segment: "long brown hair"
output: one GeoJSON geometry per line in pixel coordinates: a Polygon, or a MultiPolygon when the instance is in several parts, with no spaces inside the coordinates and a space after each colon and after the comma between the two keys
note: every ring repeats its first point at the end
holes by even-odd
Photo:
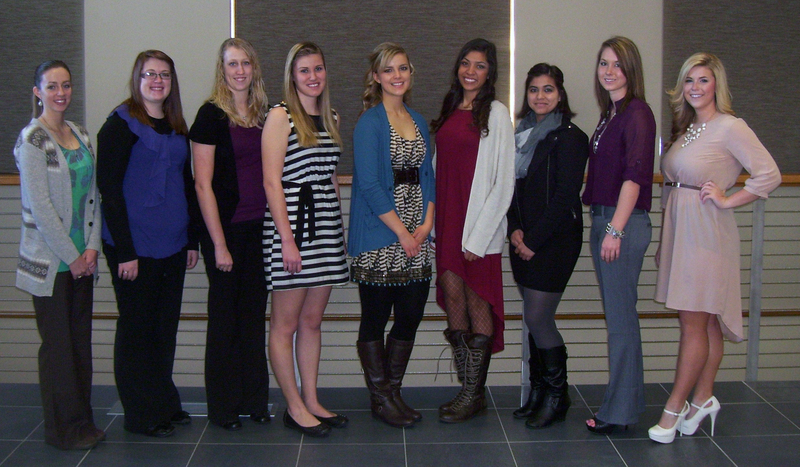
{"type": "Polygon", "coordinates": [[[268,101],[263,82],[262,73],[256,52],[251,43],[241,38],[229,38],[222,43],[218,53],[214,87],[209,101],[226,113],[231,125],[236,125],[244,127],[262,127],[265,119],[268,106],[268,101]],[[225,52],[230,48],[237,48],[243,51],[251,63],[252,69],[252,77],[248,92],[248,113],[246,117],[241,117],[236,110],[232,93],[225,79],[225,52]]]}
{"type": "Polygon", "coordinates": [[[174,131],[178,134],[184,135],[188,134],[188,128],[183,116],[178,79],[173,60],[164,52],[151,49],[139,53],[133,65],[129,86],[131,95],[122,103],[128,107],[129,114],[145,125],[154,126],[145,108],[140,88],[142,70],[146,61],[152,58],[168,63],[171,75],[171,91],[162,105],[165,117],[174,131]]]}
{"type": "Polygon", "coordinates": [[[645,91],[642,62],[638,48],[632,40],[622,36],[615,36],[603,42],[598,52],[595,69],[594,84],[595,95],[600,108],[601,116],[606,115],[609,111],[612,102],[608,91],[603,88],[597,76],[597,69],[604,49],[609,48],[613,51],[619,60],[621,69],[627,81],[627,91],[618,111],[623,112],[632,99],[637,98],[645,102],[645,91]]]}
{"type": "MultiPolygon", "coordinates": [[[[318,55],[322,58],[323,64],[327,70],[324,54],[319,46],[312,42],[301,42],[293,46],[289,51],[285,65],[283,89],[284,100],[290,112],[300,146],[307,147],[315,147],[320,144],[316,136],[317,131],[313,121],[303,107],[298,95],[293,75],[294,65],[299,58],[311,55],[318,55]]],[[[317,100],[319,106],[324,128],[331,138],[342,148],[342,143],[333,109],[330,104],[329,87],[326,77],[326,86],[317,100]]]]}
{"type": "Polygon", "coordinates": [[[477,51],[485,54],[489,68],[486,81],[479,91],[472,104],[473,125],[481,130],[481,136],[487,136],[489,132],[488,124],[491,104],[495,99],[495,86],[498,76],[498,67],[496,46],[491,42],[480,38],[476,38],[466,43],[459,53],[452,71],[451,86],[444,99],[439,117],[431,122],[432,132],[437,132],[448,118],[458,107],[463,100],[464,90],[458,78],[458,72],[462,61],[469,52],[477,51]]]}

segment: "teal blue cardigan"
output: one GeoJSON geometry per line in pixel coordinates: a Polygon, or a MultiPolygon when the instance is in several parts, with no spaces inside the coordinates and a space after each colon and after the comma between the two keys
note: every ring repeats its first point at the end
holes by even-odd
{"type": "MultiPolygon", "coordinates": [[[[382,103],[363,113],[356,124],[353,140],[354,156],[354,168],[350,212],[348,244],[348,254],[354,257],[363,252],[381,248],[398,241],[397,236],[377,217],[396,208],[394,200],[394,178],[391,166],[390,145],[390,128],[388,118],[382,103]]],[[[416,123],[426,144],[426,156],[420,168],[420,182],[423,198],[423,219],[425,219],[429,203],[435,203],[435,186],[429,130],[426,122],[422,115],[406,106],[406,108],[416,123]]]]}

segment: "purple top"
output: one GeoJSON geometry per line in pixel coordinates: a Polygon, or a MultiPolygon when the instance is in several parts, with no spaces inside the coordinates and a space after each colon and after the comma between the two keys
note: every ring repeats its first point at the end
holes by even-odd
{"type": "Polygon", "coordinates": [[[246,128],[238,126],[230,127],[230,132],[235,160],[239,194],[239,201],[231,221],[233,223],[263,219],[267,202],[263,182],[261,150],[261,139],[262,129],[257,127],[246,128]]]}
{"type": "MultiPolygon", "coordinates": [[[[607,122],[602,118],[590,141],[588,172],[586,187],[582,197],[582,202],[587,205],[595,204],[616,207],[623,181],[631,180],[641,186],[635,208],[650,211],[651,207],[655,147],[656,125],[652,110],[644,101],[634,98],[623,112],[619,112],[607,122]]],[[[618,110],[622,100],[613,103],[618,110]]]]}

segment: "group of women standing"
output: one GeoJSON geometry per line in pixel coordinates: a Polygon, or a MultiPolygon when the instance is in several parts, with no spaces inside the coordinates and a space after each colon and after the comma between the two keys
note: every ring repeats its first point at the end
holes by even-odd
{"type": "MultiPolygon", "coordinates": [[[[336,169],[342,147],[337,114],[330,106],[325,57],[318,46],[306,41],[291,48],[284,68],[283,102],[269,109],[255,49],[244,39],[227,39],[219,49],[214,88],[189,131],[183,118],[177,72],[170,56],[153,49],[138,54],[130,78],[130,97],[113,111],[99,133],[96,162],[85,129],[63,119],[72,94],[70,71],[62,61],[44,62],[34,75],[34,119],[21,133],[15,151],[21,181],[23,218],[17,285],[32,294],[42,341],[39,359],[46,441],[62,449],[89,449],[106,437],[93,423],[90,401],[92,291],[101,244],[107,260],[119,310],[114,351],[114,369],[127,430],[156,437],[170,436],[177,425],[191,423],[171,378],[185,271],[195,266],[202,247],[209,284],[205,379],[210,421],[228,430],[242,429],[241,413],[259,425],[269,422],[265,319],[268,292],[273,291],[269,348],[273,371],[287,401],[283,424],[308,436],[323,436],[348,424],[348,417],[327,410],[317,398],[322,316],[333,286],[356,281],[362,305],[357,348],[375,417],[394,427],[409,427],[423,419],[402,397],[401,387],[429,293],[434,256],[437,264],[436,299],[447,315],[446,336],[462,388],[438,410],[440,422],[463,423],[486,409],[485,386],[491,354],[503,349],[503,301],[501,255],[507,237],[514,277],[523,299],[528,338],[531,392],[514,416],[539,429],[564,420],[571,404],[567,381],[567,350],[554,316],[582,248],[582,203],[591,206],[590,245],[608,326],[609,384],[601,408],[586,424],[588,430],[602,435],[636,422],[644,407],[643,361],[636,304],[638,279],[651,235],[650,212],[656,122],[645,100],[641,58],[633,41],[616,36],[603,43],[597,55],[595,88],[601,119],[591,139],[574,124],[561,69],[543,62],[529,69],[515,132],[507,108],[494,97],[498,71],[496,46],[482,38],[470,41],[459,51],[439,117],[431,122],[434,146],[425,119],[408,106],[415,71],[407,52],[395,43],[380,43],[369,57],[362,111],[355,129],[348,272],[336,169]],[[579,195],[588,159],[588,177],[582,199],[579,195]],[[387,337],[384,331],[393,310],[395,318],[387,337]]],[[[731,209],[766,195],[781,182],[777,166],[746,124],[733,116],[724,68],[713,54],[695,54],[684,65],[672,95],[674,126],[662,164],[665,181],[656,299],[680,312],[681,338],[675,385],[660,422],[649,430],[652,440],[671,443],[676,431],[692,435],[707,414],[714,420],[719,409],[712,386],[722,355],[722,335],[741,341],[741,305],[738,292],[738,237],[731,209]],[[725,196],[743,166],[751,173],[744,190],[725,196]],[[710,279],[699,265],[719,265],[710,279]]]]}

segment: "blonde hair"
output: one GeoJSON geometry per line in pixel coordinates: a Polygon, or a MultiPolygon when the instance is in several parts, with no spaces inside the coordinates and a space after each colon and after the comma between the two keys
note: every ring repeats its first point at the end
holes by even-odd
{"type": "MultiPolygon", "coordinates": [[[[318,55],[322,58],[323,64],[327,69],[323,52],[314,42],[301,42],[293,46],[289,51],[285,65],[283,89],[284,100],[292,117],[299,145],[305,147],[315,147],[320,145],[316,135],[317,131],[313,121],[303,107],[298,96],[293,74],[295,64],[298,59],[306,56],[318,55]]],[[[329,135],[341,148],[342,142],[338,129],[335,113],[330,104],[329,87],[327,83],[323,91],[317,99],[324,128],[329,135]]]]}
{"type": "Polygon", "coordinates": [[[709,68],[715,76],[715,105],[718,112],[726,114],[735,115],[732,106],[732,96],[727,81],[727,76],[723,65],[719,58],[710,53],[700,52],[692,55],[685,61],[680,70],[675,88],[667,91],[673,115],[673,119],[670,139],[665,145],[665,150],[669,148],[677,139],[680,135],[684,134],[696,115],[694,108],[686,102],[683,89],[687,76],[694,67],[701,66],[709,68]]]}
{"type": "Polygon", "coordinates": [[[264,87],[260,65],[254,47],[246,40],[239,38],[231,38],[224,41],[219,49],[218,57],[215,75],[215,82],[209,102],[213,104],[225,112],[232,126],[251,127],[263,127],[268,107],[268,99],[264,87]],[[246,117],[240,116],[236,110],[233,95],[225,79],[225,52],[231,48],[237,48],[243,51],[252,64],[252,77],[248,92],[248,109],[246,117]]]}
{"type": "Polygon", "coordinates": [[[380,72],[396,55],[404,55],[408,61],[411,72],[408,90],[403,96],[403,103],[409,103],[414,79],[414,68],[409,59],[406,51],[400,45],[390,42],[384,42],[375,47],[375,48],[368,58],[370,65],[366,73],[364,80],[365,91],[362,96],[362,103],[363,107],[362,112],[379,104],[382,100],[382,89],[381,84],[374,79],[374,74],[380,72]]]}
{"type": "Polygon", "coordinates": [[[606,115],[612,103],[609,92],[603,88],[597,76],[597,67],[601,59],[602,52],[607,48],[613,51],[619,61],[621,69],[627,81],[627,92],[620,107],[619,112],[623,112],[632,99],[637,98],[646,103],[642,61],[637,45],[632,40],[622,36],[615,36],[602,43],[597,55],[594,82],[595,95],[602,115],[606,115]]]}

